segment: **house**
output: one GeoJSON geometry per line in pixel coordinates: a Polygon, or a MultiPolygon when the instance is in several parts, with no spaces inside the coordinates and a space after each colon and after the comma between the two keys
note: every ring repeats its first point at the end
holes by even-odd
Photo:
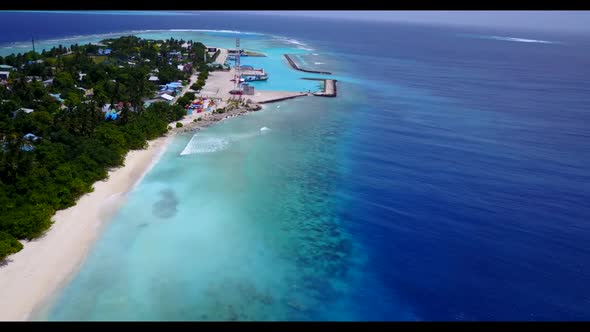
{"type": "Polygon", "coordinates": [[[29,141],[35,141],[39,140],[39,137],[31,133],[29,133],[25,135],[24,134],[23,138],[29,141]]]}
{"type": "Polygon", "coordinates": [[[9,71],[0,71],[0,80],[8,80],[10,73],[9,71]]]}
{"type": "Polygon", "coordinates": [[[175,57],[177,58],[181,58],[182,56],[181,52],[173,51],[175,52],[169,52],[168,55],[169,58],[175,57]]]}
{"type": "Polygon", "coordinates": [[[166,93],[161,95],[158,97],[167,101],[171,101],[175,98],[174,97],[166,93]]]}
{"type": "Polygon", "coordinates": [[[45,87],[47,87],[52,85],[53,83],[53,78],[49,79],[45,81],[43,81],[44,88],[45,87]]]}
{"type": "Polygon", "coordinates": [[[98,54],[101,55],[110,55],[112,52],[112,50],[108,48],[106,49],[102,49],[102,48],[98,50],[98,54]]]}
{"type": "Polygon", "coordinates": [[[65,100],[61,98],[61,94],[59,93],[55,94],[48,94],[60,102],[63,103],[65,100]]]}
{"type": "Polygon", "coordinates": [[[29,83],[33,81],[33,80],[38,81],[40,81],[42,78],[38,76],[26,76],[25,78],[27,83],[29,83]]]}
{"type": "Polygon", "coordinates": [[[156,83],[160,80],[159,79],[157,76],[150,76],[148,80],[148,81],[156,83]]]}
{"type": "Polygon", "coordinates": [[[192,64],[188,63],[190,64],[185,64],[184,67],[184,72],[188,73],[192,73],[192,68],[193,68],[192,64]]]}
{"type": "Polygon", "coordinates": [[[29,60],[31,61],[27,61],[27,65],[38,64],[40,64],[44,62],[43,60],[29,60]]]}
{"type": "Polygon", "coordinates": [[[254,95],[254,86],[250,86],[250,85],[246,83],[246,84],[241,85],[243,86],[243,94],[246,95],[254,95]]]}
{"type": "Polygon", "coordinates": [[[188,49],[190,46],[191,45],[187,42],[186,42],[180,46],[183,48],[188,49]]]}
{"type": "Polygon", "coordinates": [[[29,114],[35,111],[33,110],[35,109],[21,108],[13,112],[13,117],[16,117],[17,114],[21,112],[23,112],[29,114]]]}
{"type": "Polygon", "coordinates": [[[15,67],[8,65],[0,65],[0,70],[6,71],[15,70],[15,67]]]}
{"type": "Polygon", "coordinates": [[[184,68],[185,66],[181,64],[182,65],[177,65],[177,69],[180,71],[184,71],[184,68]]]}

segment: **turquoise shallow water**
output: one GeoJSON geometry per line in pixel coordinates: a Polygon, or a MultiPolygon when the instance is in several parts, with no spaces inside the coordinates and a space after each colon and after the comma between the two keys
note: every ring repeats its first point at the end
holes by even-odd
{"type": "MultiPolygon", "coordinates": [[[[264,110],[224,121],[197,133],[178,135],[157,164],[128,196],[128,200],[113,218],[76,276],[36,318],[54,320],[310,320],[314,319],[355,320],[354,304],[350,295],[355,284],[361,286],[361,272],[366,261],[363,251],[339,219],[339,211],[346,200],[338,186],[346,175],[343,145],[338,143],[352,114],[341,110],[351,99],[309,97],[267,105],[264,110]]],[[[287,46],[284,41],[260,39],[255,49],[269,54],[267,58],[248,58],[248,65],[261,66],[282,80],[268,80],[269,88],[287,90],[303,88],[312,82],[316,89],[318,82],[298,79],[301,72],[291,69],[281,54],[310,51],[287,46]]],[[[210,41],[223,46],[223,39],[210,41]]]]}
{"type": "MultiPolygon", "coordinates": [[[[197,140],[191,140],[193,135],[184,135],[176,138],[157,165],[129,195],[129,200],[113,219],[79,273],[59,298],[49,316],[50,320],[127,320],[290,320],[311,319],[319,315],[328,301],[338,302],[338,294],[347,292],[356,270],[363,264],[363,256],[355,255],[358,246],[342,227],[334,211],[338,209],[335,184],[342,175],[336,153],[330,152],[336,143],[338,122],[325,126],[330,113],[308,100],[303,99],[269,106],[263,111],[223,122],[196,134],[197,140]],[[192,154],[180,155],[189,142],[196,144],[192,154]]],[[[352,315],[340,313],[343,319],[352,319],[352,315]]]]}
{"type": "MultiPolygon", "coordinates": [[[[339,98],[303,98],[269,106],[267,110],[213,127],[189,144],[191,137],[178,138],[169,152],[136,190],[96,246],[82,270],[49,307],[49,319],[221,319],[415,320],[450,321],[586,320],[590,315],[588,228],[590,191],[588,169],[590,154],[588,147],[589,46],[587,36],[545,32],[421,26],[376,22],[359,22],[266,16],[258,21],[247,13],[149,18],[134,16],[27,14],[0,14],[1,42],[67,36],[74,25],[81,34],[139,28],[168,29],[179,27],[260,31],[288,36],[299,40],[256,34],[240,34],[245,48],[257,50],[287,48],[305,65],[334,72],[338,83],[339,98]],[[262,135],[260,127],[272,128],[262,135]]],[[[232,47],[234,32],[193,33],[208,44],[232,47]]],[[[277,58],[270,77],[298,75],[277,58]]],[[[190,36],[192,31],[142,31],[137,33],[190,36]]],[[[25,44],[0,45],[0,53],[17,46],[25,44]]],[[[298,92],[300,80],[288,85],[298,92]]]]}

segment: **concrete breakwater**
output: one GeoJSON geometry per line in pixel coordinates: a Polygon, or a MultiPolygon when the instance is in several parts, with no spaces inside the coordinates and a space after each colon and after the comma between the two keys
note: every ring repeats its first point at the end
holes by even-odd
{"type": "Polygon", "coordinates": [[[291,66],[295,69],[301,71],[310,73],[325,74],[331,74],[331,72],[321,71],[310,70],[299,67],[292,58],[288,54],[284,54],[285,57],[291,66]]]}
{"type": "Polygon", "coordinates": [[[317,92],[312,94],[316,96],[329,97],[335,97],[337,96],[337,92],[336,85],[337,80],[331,79],[309,78],[302,78],[308,80],[313,80],[324,81],[323,92],[317,92]]]}

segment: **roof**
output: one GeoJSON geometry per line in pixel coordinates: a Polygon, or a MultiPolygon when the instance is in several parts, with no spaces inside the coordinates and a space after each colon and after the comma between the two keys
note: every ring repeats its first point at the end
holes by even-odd
{"type": "Polygon", "coordinates": [[[174,99],[175,98],[167,94],[162,94],[160,97],[166,100],[170,101],[174,99]]]}
{"type": "Polygon", "coordinates": [[[182,71],[183,69],[184,71],[184,65],[177,65],[177,69],[182,71]]]}
{"type": "Polygon", "coordinates": [[[30,113],[34,112],[34,109],[22,108],[21,108],[17,111],[22,111],[26,113],[30,113]]]}
{"type": "Polygon", "coordinates": [[[39,137],[31,133],[29,133],[25,135],[22,137],[29,140],[33,140],[35,141],[39,139],[39,137]]]}
{"type": "Polygon", "coordinates": [[[148,80],[151,81],[157,81],[160,79],[156,76],[150,76],[148,80]]]}
{"type": "Polygon", "coordinates": [[[11,72],[5,71],[0,71],[0,74],[9,75],[10,73],[11,72]]]}
{"type": "Polygon", "coordinates": [[[15,67],[8,65],[0,65],[0,69],[12,69],[15,67]]]}
{"type": "Polygon", "coordinates": [[[58,100],[58,101],[63,102],[64,102],[64,99],[61,98],[61,93],[56,93],[58,94],[48,94],[51,96],[58,100]]]}

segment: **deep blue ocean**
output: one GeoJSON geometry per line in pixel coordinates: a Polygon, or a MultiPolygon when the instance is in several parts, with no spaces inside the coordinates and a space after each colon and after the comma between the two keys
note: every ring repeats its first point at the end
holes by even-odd
{"type": "MultiPolygon", "coordinates": [[[[338,308],[339,316],[319,311],[303,319],[372,320],[590,320],[590,90],[590,36],[528,31],[510,31],[329,20],[209,13],[194,15],[118,15],[23,13],[0,13],[0,48],[35,38],[41,40],[133,30],[166,29],[199,29],[248,31],[283,36],[305,42],[321,54],[322,64],[344,80],[339,87],[340,96],[334,100],[292,101],[293,106],[316,108],[323,128],[308,148],[318,153],[330,149],[329,169],[322,168],[320,159],[301,166],[298,172],[316,174],[315,181],[306,184],[308,190],[323,191],[333,201],[330,217],[339,219],[339,230],[363,246],[363,273],[348,296],[346,309],[338,308]]],[[[295,146],[282,152],[296,164],[296,153],[304,153],[306,147],[295,146]]],[[[311,119],[294,120],[293,126],[311,123],[311,119]]],[[[324,198],[305,197],[304,205],[324,198]]],[[[321,216],[322,210],[309,212],[313,216],[321,216]]],[[[277,126],[282,120],[267,118],[277,126]]]]}

